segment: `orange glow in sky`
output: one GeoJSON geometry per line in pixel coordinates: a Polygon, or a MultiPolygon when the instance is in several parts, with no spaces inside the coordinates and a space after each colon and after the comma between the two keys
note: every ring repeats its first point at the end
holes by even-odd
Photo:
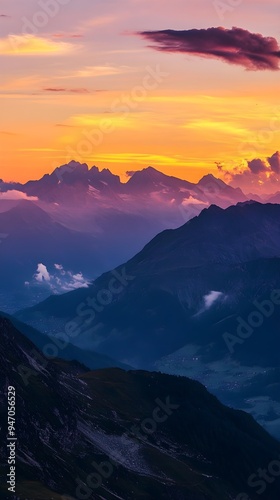
{"type": "Polygon", "coordinates": [[[0,179],[23,181],[37,178],[72,159],[112,170],[125,178],[126,171],[140,169],[151,165],[168,174],[195,181],[209,172],[219,175],[216,163],[221,163],[230,171],[255,158],[267,158],[280,148],[279,71],[248,71],[243,67],[204,57],[154,50],[149,42],[135,34],[140,31],[172,29],[187,30],[223,26],[230,29],[234,26],[275,38],[279,35],[278,19],[279,3],[273,0],[247,0],[221,14],[209,0],[186,1],[148,0],[121,0],[117,2],[98,2],[94,0],[83,0],[58,6],[55,15],[39,15],[42,10],[34,0],[27,2],[5,2],[0,11],[0,51],[1,71],[0,94],[0,179]]]}

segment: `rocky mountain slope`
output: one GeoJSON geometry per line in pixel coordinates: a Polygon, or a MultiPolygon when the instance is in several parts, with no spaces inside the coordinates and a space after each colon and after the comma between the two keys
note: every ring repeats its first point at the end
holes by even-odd
{"type": "MultiPolygon", "coordinates": [[[[1,416],[0,475],[5,478],[8,470],[6,441],[7,409],[7,389],[14,386],[16,394],[17,478],[16,498],[31,500],[93,499],[151,500],[158,498],[173,500],[228,500],[244,498],[246,491],[252,500],[258,499],[261,489],[264,500],[279,499],[280,485],[275,473],[280,453],[280,445],[245,413],[226,408],[200,384],[185,378],[141,371],[123,371],[118,369],[89,372],[84,366],[55,359],[48,359],[5,318],[0,318],[1,351],[0,356],[0,412],[1,416]],[[262,467],[269,471],[268,481],[258,480],[258,470],[262,467]]],[[[5,481],[1,481],[0,498],[8,499],[5,481]]]]}

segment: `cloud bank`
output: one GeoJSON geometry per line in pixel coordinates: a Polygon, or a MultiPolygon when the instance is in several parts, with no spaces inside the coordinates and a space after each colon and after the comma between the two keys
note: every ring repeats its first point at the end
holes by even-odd
{"type": "Polygon", "coordinates": [[[221,60],[228,63],[242,66],[248,70],[279,70],[280,52],[280,48],[276,39],[272,37],[268,37],[236,27],[229,29],[221,27],[213,27],[206,29],[194,29],[181,31],[171,30],[138,32],[137,34],[146,39],[156,44],[153,48],[160,51],[173,52],[180,52],[188,54],[221,60]]]}
{"type": "Polygon", "coordinates": [[[59,294],[57,293],[62,293],[77,289],[78,288],[86,288],[89,286],[90,282],[84,277],[82,273],[73,273],[70,271],[65,270],[63,266],[59,264],[54,264],[52,272],[42,263],[38,263],[37,270],[33,277],[31,282],[26,282],[27,286],[38,285],[46,287],[50,289],[52,293],[59,294]]]}
{"type": "Polygon", "coordinates": [[[276,151],[271,157],[261,158],[256,158],[247,162],[247,166],[237,166],[230,170],[225,166],[218,164],[219,172],[224,174],[225,181],[234,187],[240,187],[245,191],[253,190],[263,192],[264,190],[271,193],[271,186],[279,184],[280,178],[280,152],[276,151]]]}
{"type": "Polygon", "coordinates": [[[30,196],[23,192],[15,190],[9,190],[5,192],[0,192],[0,200],[21,200],[38,201],[38,197],[30,196]]]}

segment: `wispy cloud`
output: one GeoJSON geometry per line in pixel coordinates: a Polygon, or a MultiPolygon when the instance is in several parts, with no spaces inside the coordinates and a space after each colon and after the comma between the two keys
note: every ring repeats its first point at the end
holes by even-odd
{"type": "Polygon", "coordinates": [[[91,92],[88,89],[84,88],[72,88],[72,89],[53,87],[47,87],[49,88],[45,88],[42,90],[46,92],[61,93],[72,93],[83,94],[87,94],[91,92]]]}
{"type": "Polygon", "coordinates": [[[25,193],[20,191],[14,190],[10,190],[5,192],[0,192],[0,200],[23,200],[21,199],[32,201],[36,201],[39,199],[38,198],[33,196],[29,196],[25,193]]]}
{"type": "Polygon", "coordinates": [[[272,37],[265,37],[261,34],[253,33],[243,29],[235,27],[228,29],[221,27],[212,27],[207,29],[195,29],[180,31],[173,30],[153,31],[146,31],[138,33],[138,35],[156,44],[153,48],[160,51],[173,52],[179,52],[199,56],[218,59],[228,63],[242,66],[249,70],[279,70],[280,48],[276,39],[272,37]]]}
{"type": "MultiPolygon", "coordinates": [[[[121,153],[107,153],[95,154],[95,159],[97,162],[108,163],[131,164],[149,165],[158,166],[170,166],[174,167],[174,165],[179,166],[185,167],[188,163],[189,159],[187,156],[176,155],[170,156],[165,155],[155,154],[128,152],[121,153]]],[[[194,164],[192,160],[191,162],[192,166],[194,164]]],[[[201,166],[201,160],[200,163],[201,166]]]]}
{"type": "Polygon", "coordinates": [[[61,152],[61,150],[60,149],[50,148],[45,148],[41,147],[43,148],[22,148],[17,151],[24,152],[61,152]]]}
{"type": "Polygon", "coordinates": [[[136,69],[128,66],[88,66],[84,68],[76,72],[76,74],[72,76],[81,77],[94,77],[105,76],[122,74],[132,72],[136,69]]]}
{"type": "Polygon", "coordinates": [[[207,311],[219,300],[225,299],[226,297],[222,292],[218,291],[210,291],[208,294],[204,295],[203,300],[203,305],[195,315],[195,317],[198,316],[207,311]]]}
{"type": "Polygon", "coordinates": [[[203,129],[212,130],[221,133],[240,136],[248,135],[250,131],[236,124],[226,121],[217,121],[201,119],[192,121],[184,126],[184,128],[203,130],[203,129]]]}
{"type": "Polygon", "coordinates": [[[221,297],[223,296],[223,293],[218,291],[212,291],[205,295],[204,297],[205,309],[210,309],[215,302],[221,297]]]}
{"type": "Polygon", "coordinates": [[[86,28],[97,27],[101,27],[115,23],[118,18],[118,16],[117,15],[113,16],[114,15],[110,16],[99,16],[89,19],[83,23],[83,26],[86,28]]]}
{"type": "Polygon", "coordinates": [[[12,136],[16,136],[20,134],[12,132],[1,130],[0,131],[0,135],[12,136]]]}
{"type": "Polygon", "coordinates": [[[17,56],[33,56],[56,55],[70,53],[77,47],[72,44],[64,42],[49,40],[49,39],[32,35],[22,34],[24,35],[10,35],[5,38],[0,39],[0,55],[17,56]]]}
{"type": "Polygon", "coordinates": [[[70,39],[83,38],[83,36],[82,34],[78,34],[60,33],[56,33],[52,35],[53,38],[64,39],[70,39]]]}
{"type": "Polygon", "coordinates": [[[54,126],[58,127],[71,128],[76,128],[78,127],[74,125],[62,124],[59,123],[54,126]]]}

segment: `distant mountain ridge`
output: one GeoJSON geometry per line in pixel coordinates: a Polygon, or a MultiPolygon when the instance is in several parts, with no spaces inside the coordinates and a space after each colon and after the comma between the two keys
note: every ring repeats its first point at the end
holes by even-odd
{"type": "Polygon", "coordinates": [[[13,183],[0,183],[0,191],[5,192],[11,189],[16,189],[25,193],[29,196],[37,196],[40,200],[49,202],[60,201],[66,201],[68,196],[73,192],[71,188],[75,185],[76,191],[80,191],[80,195],[87,188],[91,187],[106,196],[111,195],[113,191],[115,194],[134,195],[148,195],[154,192],[161,191],[163,187],[171,192],[178,194],[182,189],[182,199],[187,198],[190,193],[200,196],[200,202],[209,201],[209,197],[214,196],[224,198],[228,198],[234,201],[245,201],[247,198],[239,188],[233,188],[229,186],[221,180],[216,178],[211,174],[205,176],[197,183],[189,182],[173,176],[166,175],[152,167],[148,167],[134,173],[126,183],[121,182],[120,177],[111,173],[109,169],[104,169],[100,171],[96,166],[89,168],[87,164],[82,164],[76,161],[72,161],[67,164],[57,168],[50,174],[44,175],[41,179],[29,181],[25,184],[13,183]]]}

